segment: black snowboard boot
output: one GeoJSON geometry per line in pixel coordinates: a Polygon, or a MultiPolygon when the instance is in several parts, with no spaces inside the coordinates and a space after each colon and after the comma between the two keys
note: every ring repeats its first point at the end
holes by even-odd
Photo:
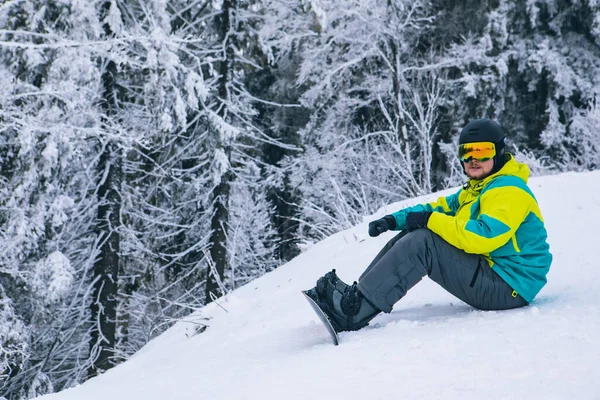
{"type": "Polygon", "coordinates": [[[334,328],[337,332],[358,330],[366,326],[381,310],[378,309],[367,300],[359,290],[356,282],[351,286],[347,286],[344,292],[341,292],[331,285],[327,289],[325,300],[318,303],[321,308],[328,316],[334,328]]]}
{"type": "Polygon", "coordinates": [[[337,275],[335,269],[331,269],[333,270],[327,273],[322,277],[318,279],[315,287],[316,293],[320,301],[325,301],[328,289],[333,288],[337,290],[343,294],[350,286],[343,282],[337,275]]]}

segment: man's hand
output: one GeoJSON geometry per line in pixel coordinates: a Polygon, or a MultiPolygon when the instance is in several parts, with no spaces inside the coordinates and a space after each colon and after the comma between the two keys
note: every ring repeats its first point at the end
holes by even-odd
{"type": "Polygon", "coordinates": [[[408,231],[412,231],[419,228],[426,228],[427,224],[432,212],[428,211],[421,211],[419,212],[409,212],[406,216],[406,227],[408,231]]]}
{"type": "Polygon", "coordinates": [[[396,228],[396,221],[394,216],[390,215],[387,215],[382,218],[371,222],[369,224],[368,232],[371,237],[376,237],[380,235],[380,234],[389,230],[392,230],[396,228]]]}

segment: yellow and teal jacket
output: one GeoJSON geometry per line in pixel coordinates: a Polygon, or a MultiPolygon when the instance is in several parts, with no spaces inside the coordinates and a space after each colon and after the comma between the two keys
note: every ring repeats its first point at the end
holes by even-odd
{"type": "Polygon", "coordinates": [[[552,259],[547,242],[547,234],[542,216],[536,199],[527,185],[530,171],[527,165],[517,162],[512,155],[506,155],[509,159],[500,171],[482,180],[471,180],[456,193],[433,202],[403,209],[392,214],[396,218],[397,230],[406,229],[406,213],[413,211],[433,211],[426,227],[452,245],[469,253],[480,254],[487,260],[490,267],[527,301],[531,302],[545,284],[552,259]]]}

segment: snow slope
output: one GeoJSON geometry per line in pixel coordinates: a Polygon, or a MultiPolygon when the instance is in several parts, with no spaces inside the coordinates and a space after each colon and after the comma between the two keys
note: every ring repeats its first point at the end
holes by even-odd
{"type": "Polygon", "coordinates": [[[341,344],[336,348],[299,291],[313,286],[316,279],[333,267],[346,282],[354,280],[393,234],[389,232],[377,238],[368,238],[367,222],[402,207],[449,194],[453,190],[389,206],[359,225],[322,241],[287,264],[204,308],[201,313],[189,317],[149,343],[127,362],[78,387],[42,398],[47,400],[284,399],[600,399],[600,267],[598,260],[600,221],[600,171],[583,173],[570,173],[531,179],[530,186],[537,197],[546,221],[554,261],[547,284],[533,304],[523,309],[498,312],[477,311],[456,299],[426,278],[397,303],[392,313],[379,315],[362,331],[341,334],[341,344]],[[194,328],[204,318],[210,318],[206,332],[194,335],[194,328]]]}

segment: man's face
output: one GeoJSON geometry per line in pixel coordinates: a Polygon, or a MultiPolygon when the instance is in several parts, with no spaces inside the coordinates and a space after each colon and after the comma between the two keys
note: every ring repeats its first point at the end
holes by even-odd
{"type": "Polygon", "coordinates": [[[463,163],[465,170],[466,174],[470,179],[481,180],[489,176],[493,168],[494,164],[493,158],[486,161],[479,161],[475,159],[470,159],[472,160],[463,163]]]}

